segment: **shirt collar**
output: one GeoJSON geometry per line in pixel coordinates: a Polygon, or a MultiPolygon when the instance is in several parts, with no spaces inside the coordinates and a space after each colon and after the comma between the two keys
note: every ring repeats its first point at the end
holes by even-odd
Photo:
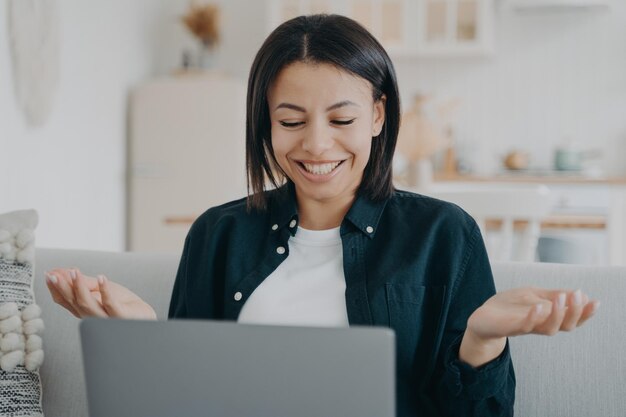
{"type": "Polygon", "coordinates": [[[378,225],[383,211],[387,203],[388,199],[378,201],[374,201],[362,195],[359,195],[346,215],[344,221],[347,220],[351,222],[354,226],[370,238],[374,237],[378,229],[378,225]]]}
{"type": "MultiPolygon", "coordinates": [[[[270,210],[271,232],[275,232],[286,227],[292,236],[294,236],[299,222],[295,190],[294,184],[289,180],[287,183],[274,191],[274,197],[271,201],[270,210]]],[[[346,220],[353,224],[356,228],[370,238],[374,237],[377,231],[380,218],[388,200],[374,201],[360,194],[355,200],[344,219],[344,224],[346,220]]]]}
{"type": "Polygon", "coordinates": [[[273,192],[274,196],[270,201],[270,219],[272,232],[276,232],[286,227],[287,227],[291,235],[294,236],[296,231],[299,220],[298,218],[296,197],[294,184],[289,180],[286,184],[277,189],[273,192]]]}

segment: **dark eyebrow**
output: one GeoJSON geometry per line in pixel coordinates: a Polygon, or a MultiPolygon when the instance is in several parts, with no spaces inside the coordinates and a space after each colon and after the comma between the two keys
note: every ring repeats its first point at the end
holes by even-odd
{"type": "MultiPolygon", "coordinates": [[[[359,105],[349,100],[345,100],[340,102],[339,102],[332,105],[327,108],[326,111],[331,111],[345,106],[352,105],[359,107],[359,105]]],[[[303,108],[294,104],[288,103],[282,103],[277,106],[274,110],[275,111],[281,108],[286,108],[305,113],[307,111],[303,108]]]]}
{"type": "Polygon", "coordinates": [[[305,109],[299,106],[293,104],[287,103],[282,103],[277,106],[276,107],[274,110],[275,111],[281,108],[286,108],[301,112],[305,112],[305,109]]]}

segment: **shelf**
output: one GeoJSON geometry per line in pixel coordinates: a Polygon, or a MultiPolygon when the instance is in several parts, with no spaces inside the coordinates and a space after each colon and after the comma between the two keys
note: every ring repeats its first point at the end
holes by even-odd
{"type": "Polygon", "coordinates": [[[550,9],[555,10],[578,9],[586,9],[607,8],[610,6],[611,0],[512,0],[508,3],[514,8],[520,10],[545,10],[550,9]]]}
{"type": "MultiPolygon", "coordinates": [[[[607,226],[607,220],[605,216],[591,215],[571,215],[553,214],[544,218],[541,222],[541,229],[545,230],[548,229],[567,229],[606,230],[607,226]]],[[[502,226],[502,220],[494,219],[488,219],[485,225],[487,230],[500,230],[502,226]]],[[[515,231],[523,230],[528,226],[528,222],[523,220],[514,220],[513,225],[515,231]]]]}
{"type": "Polygon", "coordinates": [[[565,173],[558,175],[544,175],[522,174],[511,172],[505,172],[492,175],[453,174],[448,175],[444,174],[435,174],[435,182],[508,182],[522,183],[526,182],[530,183],[553,184],[563,183],[566,184],[598,184],[618,186],[626,186],[626,177],[617,176],[605,177],[595,177],[572,173],[572,174],[565,173]]]}

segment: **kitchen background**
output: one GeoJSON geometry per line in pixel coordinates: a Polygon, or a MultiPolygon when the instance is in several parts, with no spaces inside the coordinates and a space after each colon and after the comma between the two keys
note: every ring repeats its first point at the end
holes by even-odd
{"type": "MultiPolygon", "coordinates": [[[[49,116],[43,126],[29,126],[16,100],[9,27],[9,0],[0,0],[0,190],[0,212],[25,208],[37,208],[40,218],[37,234],[38,246],[82,248],[118,251],[128,248],[129,226],[127,184],[128,133],[134,120],[129,113],[129,94],[152,80],[169,77],[180,68],[185,49],[193,56],[198,45],[180,21],[190,6],[187,0],[92,0],[59,0],[59,77],[49,116]]],[[[433,102],[455,101],[454,144],[461,167],[475,175],[496,176],[503,170],[502,158],[514,149],[528,154],[529,167],[537,171],[552,170],[555,148],[566,146],[595,153],[588,172],[597,177],[626,178],[626,34],[626,1],[540,0],[546,3],[603,3],[596,7],[516,7],[525,0],[494,0],[493,5],[493,54],[452,54],[437,56],[399,51],[391,53],[398,74],[404,110],[409,110],[417,93],[429,95],[433,102]]],[[[221,10],[220,39],[212,59],[212,70],[229,74],[244,83],[253,57],[272,25],[274,1],[214,0],[221,10]]],[[[409,8],[416,8],[417,1],[408,0],[409,8]]],[[[407,33],[415,33],[415,27],[410,26],[407,33]]],[[[626,255],[618,263],[626,262],[626,255]]]]}

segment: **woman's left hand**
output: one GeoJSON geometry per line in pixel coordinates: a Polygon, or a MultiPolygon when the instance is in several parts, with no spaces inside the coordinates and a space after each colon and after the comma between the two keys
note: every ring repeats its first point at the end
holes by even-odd
{"type": "Polygon", "coordinates": [[[467,330],[480,340],[490,340],[507,337],[529,334],[553,335],[560,331],[570,331],[581,325],[593,315],[599,306],[599,301],[592,301],[580,290],[575,291],[567,290],[554,290],[532,287],[514,289],[497,293],[488,300],[470,316],[467,326],[467,330]]]}
{"type": "Polygon", "coordinates": [[[467,327],[460,346],[459,355],[461,360],[475,367],[480,366],[496,358],[504,349],[507,337],[529,334],[553,335],[560,331],[569,331],[581,325],[593,315],[599,306],[599,301],[590,301],[586,294],[579,290],[575,291],[565,290],[551,290],[533,287],[513,289],[495,294],[473,313],[468,320],[467,327]]]}

